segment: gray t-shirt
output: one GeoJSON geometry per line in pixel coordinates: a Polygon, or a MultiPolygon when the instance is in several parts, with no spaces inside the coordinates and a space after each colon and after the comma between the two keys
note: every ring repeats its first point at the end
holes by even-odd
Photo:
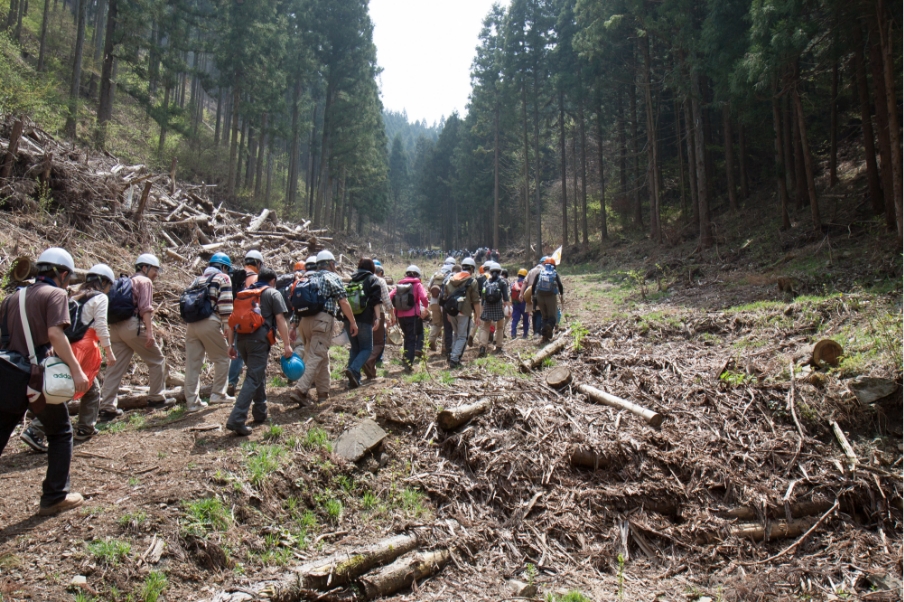
{"type": "Polygon", "coordinates": [[[267,335],[270,329],[276,330],[276,315],[283,314],[287,311],[283,295],[275,288],[269,287],[261,292],[260,304],[261,314],[267,324],[253,333],[244,335],[240,334],[236,336],[243,338],[252,338],[256,340],[267,340],[267,335]]]}

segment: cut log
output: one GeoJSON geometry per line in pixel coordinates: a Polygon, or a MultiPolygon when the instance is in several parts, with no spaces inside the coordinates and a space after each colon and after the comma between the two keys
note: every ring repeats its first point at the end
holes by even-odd
{"type": "Polygon", "coordinates": [[[165,239],[170,246],[175,248],[179,246],[175,240],[165,231],[164,230],[160,230],[160,232],[161,236],[165,239]]]}
{"type": "Polygon", "coordinates": [[[596,402],[620,409],[628,410],[636,415],[641,417],[651,426],[655,428],[660,427],[664,417],[662,414],[600,390],[588,385],[583,384],[579,384],[575,386],[577,390],[596,402]]]}
{"type": "Polygon", "coordinates": [[[560,366],[552,369],[546,376],[546,382],[552,389],[561,389],[572,383],[572,372],[566,367],[560,366]]]}
{"type": "MultiPolygon", "coordinates": [[[[755,541],[762,541],[766,539],[771,540],[794,537],[802,534],[815,524],[818,519],[811,517],[786,521],[773,521],[769,523],[768,532],[762,524],[756,523],[745,523],[732,526],[727,532],[730,536],[748,539],[755,541]]],[[[722,534],[715,531],[701,532],[696,536],[696,543],[700,545],[711,544],[719,541],[722,534]]]]}
{"type": "Polygon", "coordinates": [[[454,408],[449,409],[445,409],[439,412],[436,419],[438,426],[444,430],[452,430],[460,426],[476,416],[484,413],[494,404],[491,398],[483,398],[475,403],[454,408]]]}
{"type": "Polygon", "coordinates": [[[173,220],[183,209],[185,207],[185,203],[181,201],[176,207],[165,219],[165,221],[169,222],[173,220]]]}
{"type": "Polygon", "coordinates": [[[838,366],[840,358],[844,353],[842,346],[834,340],[828,339],[824,339],[816,343],[813,350],[811,362],[814,367],[820,368],[826,365],[834,367],[838,366]]]}
{"type": "Polygon", "coordinates": [[[607,467],[610,463],[610,459],[603,455],[595,453],[591,451],[576,447],[571,450],[569,457],[571,465],[580,468],[588,468],[594,470],[607,467]]]}
{"type": "MultiPolygon", "coordinates": [[[[820,515],[832,506],[831,502],[824,501],[816,502],[801,502],[789,505],[792,518],[799,518],[820,515]]],[[[757,520],[759,517],[755,509],[748,507],[738,507],[719,514],[725,518],[731,518],[748,521],[757,520]]],[[[785,516],[783,507],[767,509],[767,515],[772,518],[777,518],[785,516]]]]}
{"type": "Polygon", "coordinates": [[[217,242],[215,243],[205,244],[201,245],[202,251],[206,253],[214,253],[223,247],[225,243],[221,242],[217,242]]]}
{"type": "Polygon", "coordinates": [[[356,552],[341,552],[324,559],[317,560],[294,569],[300,576],[305,587],[323,590],[346,585],[377,566],[386,564],[417,548],[418,540],[415,534],[401,534],[382,540],[356,552]]]}
{"type": "Polygon", "coordinates": [[[435,573],[450,560],[451,555],[448,549],[440,549],[435,551],[423,552],[403,557],[397,560],[377,573],[363,577],[359,581],[368,600],[391,595],[403,589],[410,587],[413,582],[427,577],[435,573]]]}
{"type": "Polygon", "coordinates": [[[195,225],[202,226],[207,226],[209,222],[209,216],[205,215],[195,215],[197,216],[192,216],[183,220],[174,222],[171,222],[167,225],[176,226],[190,226],[195,225]]]}
{"type": "Polygon", "coordinates": [[[178,158],[174,157],[171,162],[170,177],[171,182],[170,195],[175,197],[176,187],[176,173],[178,161],[178,158]]]}
{"type": "Polygon", "coordinates": [[[195,232],[197,236],[198,240],[201,245],[206,245],[211,244],[211,241],[205,233],[196,225],[195,232]]]}
{"type": "Polygon", "coordinates": [[[263,209],[260,215],[253,219],[247,229],[248,232],[255,232],[261,227],[265,220],[269,217],[270,211],[269,209],[263,209]]]}
{"type": "Polygon", "coordinates": [[[528,360],[522,361],[521,366],[521,371],[527,373],[532,371],[541,365],[548,358],[567,347],[571,340],[568,338],[571,332],[569,328],[559,338],[544,347],[533,357],[528,360]]]}
{"type": "Polygon", "coordinates": [[[858,465],[859,462],[857,456],[840,427],[836,421],[832,421],[830,424],[833,432],[843,450],[844,453],[848,460],[849,466],[851,470],[858,465]]]}
{"type": "Polygon", "coordinates": [[[189,260],[183,256],[168,247],[165,251],[165,254],[169,257],[178,261],[183,262],[188,262],[189,260]]]}

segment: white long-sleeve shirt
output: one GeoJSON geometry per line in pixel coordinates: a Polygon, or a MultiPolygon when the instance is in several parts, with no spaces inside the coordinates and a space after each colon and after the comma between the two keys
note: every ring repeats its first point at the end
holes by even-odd
{"type": "Polygon", "coordinates": [[[83,324],[90,324],[97,334],[102,347],[110,347],[110,336],[107,318],[108,316],[108,296],[102,293],[94,295],[88,299],[82,310],[81,319],[83,324]]]}

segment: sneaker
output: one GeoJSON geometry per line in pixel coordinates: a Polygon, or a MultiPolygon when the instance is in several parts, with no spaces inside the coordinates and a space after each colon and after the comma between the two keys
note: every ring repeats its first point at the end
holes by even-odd
{"type": "Polygon", "coordinates": [[[290,392],[288,397],[290,402],[298,404],[300,406],[306,406],[308,403],[308,398],[306,394],[295,388],[290,392]]]}
{"type": "Polygon", "coordinates": [[[212,394],[209,399],[209,404],[232,404],[235,402],[236,398],[233,396],[228,395],[212,394]]]}
{"type": "Polygon", "coordinates": [[[33,450],[40,453],[47,453],[48,449],[44,434],[31,427],[27,427],[20,435],[20,439],[28,445],[33,450]]]}
{"type": "Polygon", "coordinates": [[[99,432],[95,427],[79,426],[73,435],[75,440],[82,441],[86,441],[92,438],[93,436],[98,434],[99,432]]]}
{"type": "Polygon", "coordinates": [[[112,409],[114,410],[99,410],[99,418],[104,421],[112,420],[118,417],[123,415],[123,410],[117,408],[112,409]]]}
{"type": "Polygon", "coordinates": [[[249,436],[253,433],[253,429],[248,426],[244,424],[238,425],[231,425],[227,424],[226,429],[240,436],[249,436]]]}
{"type": "Polygon", "coordinates": [[[229,396],[235,396],[236,392],[236,384],[231,383],[227,385],[226,395],[229,396]]]}
{"type": "Polygon", "coordinates": [[[345,375],[348,379],[349,383],[349,389],[355,389],[361,386],[360,380],[358,378],[355,374],[351,369],[345,369],[345,375]]]}
{"type": "Polygon", "coordinates": [[[76,508],[82,505],[84,499],[82,495],[78,493],[68,493],[64,499],[54,505],[45,507],[43,506],[39,508],[38,515],[43,516],[49,516],[57,514],[64,511],[76,508]]]}
{"type": "Polygon", "coordinates": [[[157,398],[148,401],[148,408],[165,408],[173,406],[177,403],[176,399],[171,397],[163,397],[162,395],[157,398]]]}
{"type": "Polygon", "coordinates": [[[208,402],[200,401],[195,404],[187,405],[186,408],[186,413],[194,413],[202,410],[208,407],[208,402]]]}

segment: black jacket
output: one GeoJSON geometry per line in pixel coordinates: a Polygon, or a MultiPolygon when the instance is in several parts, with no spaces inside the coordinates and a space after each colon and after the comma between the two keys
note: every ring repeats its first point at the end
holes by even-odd
{"type": "Polygon", "coordinates": [[[371,272],[359,269],[352,275],[351,282],[363,282],[364,296],[366,300],[366,305],[363,312],[355,316],[356,322],[368,324],[373,324],[374,320],[374,308],[381,303],[381,289],[374,276],[371,272]]]}

